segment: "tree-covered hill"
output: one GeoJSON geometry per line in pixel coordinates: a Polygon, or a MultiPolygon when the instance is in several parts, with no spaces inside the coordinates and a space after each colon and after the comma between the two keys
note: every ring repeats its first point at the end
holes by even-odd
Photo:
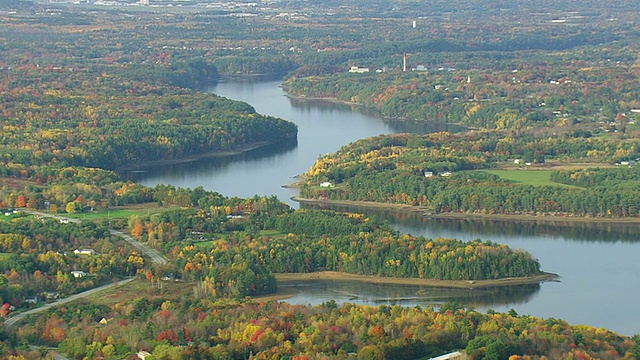
{"type": "Polygon", "coordinates": [[[481,170],[496,167],[498,163],[514,165],[514,161],[522,163],[511,171],[525,178],[528,171],[536,171],[530,165],[535,163],[534,168],[543,169],[545,162],[556,161],[600,164],[629,163],[621,160],[640,157],[639,144],[635,138],[621,141],[604,138],[588,138],[569,136],[553,136],[545,139],[526,136],[519,136],[506,132],[473,132],[467,134],[391,135],[361,140],[344,147],[336,153],[321,157],[306,175],[307,179],[300,192],[302,197],[325,200],[345,200],[364,201],[422,206],[435,213],[527,214],[546,214],[603,217],[635,217],[639,216],[637,199],[639,195],[637,185],[640,175],[639,167],[619,166],[614,169],[561,170],[551,174],[548,184],[538,186],[511,181],[481,170]],[[326,181],[336,186],[328,187],[318,186],[326,181]]]}

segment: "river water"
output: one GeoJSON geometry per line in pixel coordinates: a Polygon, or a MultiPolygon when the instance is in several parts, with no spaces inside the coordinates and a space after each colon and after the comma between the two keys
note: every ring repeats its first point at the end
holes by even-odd
{"type": "MultiPolygon", "coordinates": [[[[559,274],[561,278],[559,282],[486,291],[445,290],[405,286],[366,285],[361,283],[307,282],[284,283],[280,286],[293,287],[300,291],[290,302],[316,304],[330,300],[374,305],[382,303],[429,306],[453,301],[482,310],[507,311],[512,308],[520,314],[563,319],[572,324],[582,324],[610,329],[626,335],[640,334],[640,306],[636,302],[640,295],[640,225],[619,226],[588,223],[570,224],[559,222],[551,224],[515,223],[495,221],[429,220],[420,216],[390,212],[374,212],[403,232],[430,237],[451,237],[464,240],[483,239],[508,244],[511,248],[527,250],[540,260],[543,270],[559,274]]],[[[295,190],[281,187],[294,181],[296,175],[306,172],[319,156],[336,151],[342,146],[362,138],[383,134],[406,132],[424,133],[442,130],[441,126],[410,122],[388,121],[360,107],[319,101],[288,99],[280,86],[280,81],[246,81],[219,83],[208,90],[229,98],[248,102],[260,113],[276,116],[295,122],[299,130],[297,142],[283,143],[230,157],[202,159],[188,163],[165,165],[126,174],[133,180],[149,186],[163,183],[181,187],[203,187],[229,196],[250,197],[254,195],[275,195],[297,208],[289,198],[296,194],[295,190]]]]}

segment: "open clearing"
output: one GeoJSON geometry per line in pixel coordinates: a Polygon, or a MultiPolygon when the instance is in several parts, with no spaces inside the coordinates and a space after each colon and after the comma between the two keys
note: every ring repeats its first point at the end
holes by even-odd
{"type": "Polygon", "coordinates": [[[549,186],[570,187],[577,188],[579,187],[553,182],[550,180],[550,176],[556,170],[539,170],[529,169],[527,170],[482,170],[488,173],[493,174],[515,183],[519,183],[524,185],[541,186],[549,186]]]}

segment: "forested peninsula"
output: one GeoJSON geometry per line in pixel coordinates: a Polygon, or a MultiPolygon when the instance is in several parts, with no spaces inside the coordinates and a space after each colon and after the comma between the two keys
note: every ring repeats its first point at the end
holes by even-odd
{"type": "Polygon", "coordinates": [[[462,134],[439,133],[428,135],[387,135],[362,140],[344,147],[334,154],[321,157],[306,175],[300,193],[301,197],[322,200],[349,200],[411,205],[421,207],[426,213],[467,213],[513,215],[544,215],[613,218],[637,218],[639,210],[637,200],[640,195],[636,185],[640,178],[640,169],[634,166],[613,165],[621,152],[636,153],[639,144],[637,139],[615,140],[603,138],[586,138],[562,135],[541,139],[505,131],[485,131],[462,134]],[[554,161],[561,163],[580,163],[561,170],[549,170],[544,165],[554,161]],[[541,177],[540,183],[533,183],[528,180],[541,177]],[[537,152],[538,160],[534,166],[528,161],[534,161],[537,152]]]}

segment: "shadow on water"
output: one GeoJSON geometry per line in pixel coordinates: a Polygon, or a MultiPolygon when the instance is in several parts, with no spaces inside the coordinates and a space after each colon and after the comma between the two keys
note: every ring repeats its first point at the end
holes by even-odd
{"type": "Polygon", "coordinates": [[[286,302],[316,305],[331,300],[341,303],[350,303],[375,306],[385,304],[408,306],[438,306],[447,302],[458,302],[466,307],[479,308],[506,307],[525,303],[531,300],[540,290],[540,285],[536,284],[468,290],[464,289],[453,289],[403,285],[374,284],[346,281],[317,280],[313,281],[293,281],[279,282],[278,287],[295,289],[299,293],[286,302]]]}
{"type": "Polygon", "coordinates": [[[344,112],[359,113],[371,118],[379,119],[387,123],[392,129],[394,133],[403,133],[426,134],[445,131],[454,132],[460,132],[465,130],[466,128],[460,125],[444,123],[433,121],[402,120],[385,118],[375,109],[355,104],[346,103],[322,99],[318,99],[294,98],[290,97],[289,100],[291,107],[300,110],[318,113],[329,112],[344,112]]]}
{"type": "Polygon", "coordinates": [[[319,208],[362,213],[368,216],[384,220],[403,233],[428,236],[430,231],[438,233],[444,230],[455,233],[474,234],[483,239],[489,239],[494,236],[521,237],[534,237],[545,236],[556,237],[571,241],[584,242],[640,242],[640,226],[636,223],[615,223],[572,221],[544,221],[508,220],[428,218],[417,212],[382,210],[352,206],[303,204],[302,208],[319,208]]]}
{"type": "Polygon", "coordinates": [[[218,171],[227,167],[231,164],[244,164],[249,167],[251,163],[285,154],[293,151],[298,147],[297,139],[289,139],[273,144],[233,155],[225,156],[215,156],[200,158],[188,161],[162,165],[154,165],[147,167],[142,167],[123,173],[127,178],[135,182],[139,182],[145,179],[172,173],[176,174],[187,173],[204,173],[218,171]]]}
{"type": "MultiPolygon", "coordinates": [[[[289,103],[291,108],[295,109],[319,114],[332,112],[351,113],[359,113],[373,119],[378,119],[383,121],[391,127],[394,133],[403,133],[426,134],[445,131],[454,132],[460,132],[466,130],[464,126],[433,121],[415,120],[401,120],[385,118],[376,109],[360,105],[336,101],[329,99],[305,98],[287,97],[289,103]]],[[[286,74],[277,74],[273,75],[266,75],[246,77],[234,77],[223,79],[219,82],[226,82],[250,86],[253,84],[274,81],[282,81],[286,74]]],[[[215,92],[217,83],[206,88],[209,91],[215,92]]]]}

